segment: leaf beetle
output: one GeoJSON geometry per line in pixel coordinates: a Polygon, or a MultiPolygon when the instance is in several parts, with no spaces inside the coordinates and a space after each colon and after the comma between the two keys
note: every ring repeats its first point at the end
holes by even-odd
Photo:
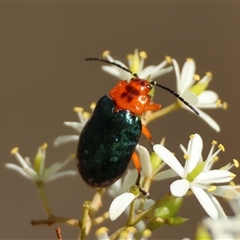
{"type": "Polygon", "coordinates": [[[130,81],[124,80],[119,81],[115,87],[109,92],[109,96],[104,96],[99,99],[92,115],[81,132],[76,153],[76,162],[78,170],[83,180],[89,185],[96,188],[101,188],[110,186],[123,175],[132,157],[135,166],[138,171],[138,175],[137,184],[139,185],[141,167],[138,155],[134,152],[140,136],[142,132],[151,142],[151,134],[146,127],[142,125],[140,117],[145,111],[150,110],[152,111],[160,109],[161,105],[157,104],[151,102],[151,91],[155,85],[166,90],[174,95],[189,107],[197,114],[199,114],[194,107],[193,107],[175,92],[169,88],[158,83],[139,78],[137,74],[132,72],[128,69],[116,63],[100,58],[87,58],[86,61],[92,60],[97,61],[101,61],[118,67],[130,73],[134,76],[130,81]]]}

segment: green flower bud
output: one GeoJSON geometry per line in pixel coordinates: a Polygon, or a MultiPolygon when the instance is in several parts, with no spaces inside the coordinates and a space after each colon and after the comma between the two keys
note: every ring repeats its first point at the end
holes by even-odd
{"type": "MultiPolygon", "coordinates": [[[[168,221],[168,219],[173,218],[178,212],[182,204],[182,198],[175,198],[166,202],[159,207],[154,213],[155,218],[150,220],[150,221],[147,227],[148,228],[151,230],[157,229],[158,228],[167,223],[169,224],[168,221]]],[[[175,221],[178,222],[182,221],[183,222],[187,220],[185,219],[181,219],[175,221]]],[[[173,225],[177,225],[177,223],[173,223],[173,225]]],[[[175,222],[172,220],[171,220],[171,221],[175,222]]]]}
{"type": "Polygon", "coordinates": [[[188,220],[187,218],[179,217],[170,217],[172,218],[168,218],[166,222],[168,225],[180,225],[184,223],[188,220]]]}
{"type": "Polygon", "coordinates": [[[161,165],[162,161],[157,155],[155,152],[152,152],[150,156],[150,159],[153,172],[155,169],[156,169],[161,165]]]}
{"type": "Polygon", "coordinates": [[[45,167],[45,162],[46,152],[47,144],[45,143],[40,147],[39,146],[38,151],[35,157],[34,164],[34,170],[40,175],[42,175],[45,167]]]}
{"type": "Polygon", "coordinates": [[[163,204],[154,212],[154,216],[157,217],[164,219],[164,220],[170,218],[170,217],[174,217],[178,212],[182,204],[182,198],[175,198],[168,201],[163,204]]]}

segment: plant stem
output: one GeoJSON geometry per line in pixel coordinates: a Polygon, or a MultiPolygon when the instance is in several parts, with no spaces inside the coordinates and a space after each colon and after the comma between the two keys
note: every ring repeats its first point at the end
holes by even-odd
{"type": "Polygon", "coordinates": [[[48,202],[47,197],[45,192],[44,183],[44,182],[37,181],[36,184],[38,188],[42,202],[47,213],[49,217],[53,215],[53,213],[48,202]]]}
{"type": "Polygon", "coordinates": [[[177,100],[176,102],[166,107],[154,112],[151,112],[151,114],[147,115],[145,121],[144,120],[144,125],[146,125],[152,121],[169,113],[181,107],[180,106],[180,105],[177,100]]]}
{"type": "Polygon", "coordinates": [[[176,198],[169,193],[167,194],[163,197],[163,198],[156,201],[155,204],[148,209],[138,214],[135,219],[134,218],[132,222],[129,222],[129,225],[133,226],[139,222],[140,221],[144,219],[147,215],[152,213],[154,211],[164,203],[170,200],[171,199],[176,198]]]}
{"type": "Polygon", "coordinates": [[[89,226],[86,225],[90,224],[89,220],[90,222],[89,214],[91,202],[89,201],[85,201],[83,204],[83,211],[82,224],[81,228],[80,237],[81,240],[85,240],[85,238],[89,230],[89,226]]]}

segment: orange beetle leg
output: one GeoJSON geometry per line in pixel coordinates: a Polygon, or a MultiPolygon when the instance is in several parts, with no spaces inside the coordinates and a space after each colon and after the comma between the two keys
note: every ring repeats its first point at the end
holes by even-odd
{"type": "Polygon", "coordinates": [[[161,105],[159,104],[152,103],[150,104],[149,104],[147,108],[146,109],[146,110],[151,111],[155,111],[160,109],[161,107],[161,105]]]}
{"type": "Polygon", "coordinates": [[[152,135],[148,129],[145,125],[142,125],[142,132],[148,140],[152,141],[152,135]]]}
{"type": "Polygon", "coordinates": [[[141,173],[141,165],[140,160],[138,154],[134,151],[132,155],[132,159],[136,169],[137,169],[138,173],[138,176],[135,184],[139,187],[141,193],[142,192],[148,199],[149,197],[149,193],[144,190],[140,185],[141,173]]]}
{"type": "Polygon", "coordinates": [[[142,191],[140,186],[141,170],[141,165],[140,160],[138,154],[134,151],[132,155],[132,159],[136,169],[137,169],[138,173],[138,176],[135,184],[140,187],[140,191],[142,191]]]}
{"type": "Polygon", "coordinates": [[[134,151],[132,155],[132,159],[135,167],[138,171],[139,173],[141,169],[141,165],[140,160],[138,154],[134,151]]]}

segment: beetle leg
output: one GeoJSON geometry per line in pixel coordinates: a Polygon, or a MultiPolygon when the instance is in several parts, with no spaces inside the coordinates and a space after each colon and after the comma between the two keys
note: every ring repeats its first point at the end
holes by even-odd
{"type": "MultiPolygon", "coordinates": [[[[141,166],[140,160],[138,154],[134,151],[132,155],[132,158],[134,165],[138,172],[138,176],[139,174],[140,176],[141,166]]],[[[140,184],[135,184],[138,185],[140,184]]],[[[139,180],[140,182],[140,179],[139,180]]]]}
{"type": "Polygon", "coordinates": [[[142,132],[145,136],[151,143],[152,140],[152,135],[148,129],[145,125],[142,125],[142,132]]]}
{"type": "Polygon", "coordinates": [[[149,198],[149,193],[145,191],[142,187],[140,187],[141,171],[141,165],[140,160],[138,154],[134,151],[132,155],[132,159],[136,169],[137,169],[138,173],[138,176],[135,184],[139,187],[140,192],[148,198],[149,198]]]}
{"type": "Polygon", "coordinates": [[[161,105],[159,104],[158,104],[153,103],[149,104],[147,108],[146,107],[145,111],[155,111],[160,109],[161,107],[161,105]]]}

